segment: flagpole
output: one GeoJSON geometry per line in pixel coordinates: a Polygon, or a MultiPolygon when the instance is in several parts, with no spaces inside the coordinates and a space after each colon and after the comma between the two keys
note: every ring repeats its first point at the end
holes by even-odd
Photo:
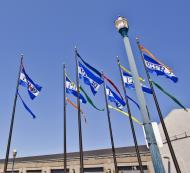
{"type": "Polygon", "coordinates": [[[167,129],[165,124],[161,110],[159,105],[155,91],[153,85],[151,81],[152,81],[145,63],[142,51],[141,51],[139,38],[136,38],[136,42],[138,46],[141,56],[142,61],[145,69],[149,84],[153,94],[153,98],[157,109],[161,124],[165,135],[168,146],[174,163],[177,173],[181,173],[181,172],[176,156],[172,145],[171,142],[167,129]]]}
{"type": "Polygon", "coordinates": [[[79,97],[80,93],[79,81],[78,70],[78,66],[77,53],[77,49],[75,46],[75,53],[76,69],[76,75],[77,91],[78,95],[77,99],[78,113],[78,124],[79,138],[79,142],[80,158],[80,173],[84,173],[84,167],[83,152],[83,148],[82,137],[82,133],[81,120],[81,116],[80,105],[80,101],[79,97]]]}
{"type": "Polygon", "coordinates": [[[18,76],[17,80],[16,89],[14,100],[12,114],[11,122],[10,127],[8,141],[6,152],[6,155],[4,163],[4,168],[3,173],[6,173],[7,171],[8,162],[9,158],[9,155],[11,143],[12,135],[14,123],[15,114],[17,99],[18,93],[17,95],[19,88],[19,83],[21,70],[22,68],[23,54],[21,54],[20,64],[18,76]]]}
{"type": "Polygon", "coordinates": [[[63,85],[65,86],[63,86],[64,102],[64,173],[67,173],[67,136],[65,135],[67,135],[66,131],[67,133],[66,129],[67,131],[66,124],[66,104],[67,106],[66,99],[66,67],[64,63],[63,66],[63,74],[64,72],[63,81],[63,85]]]}
{"type": "Polygon", "coordinates": [[[132,50],[128,36],[128,33],[129,27],[127,19],[124,18],[120,16],[115,22],[115,25],[118,31],[121,35],[123,38],[124,43],[128,59],[129,64],[131,69],[131,73],[133,78],[134,83],[138,101],[139,101],[140,109],[143,120],[145,130],[145,134],[146,134],[149,147],[152,158],[153,165],[154,167],[155,173],[165,173],[165,171],[158,146],[156,142],[156,140],[152,125],[147,111],[145,98],[143,93],[141,84],[140,84],[138,72],[136,64],[132,50]]]}
{"type": "Polygon", "coordinates": [[[104,76],[103,72],[102,71],[102,76],[104,88],[105,101],[106,105],[107,115],[109,127],[110,138],[111,140],[112,149],[113,157],[114,161],[115,173],[118,173],[118,170],[116,157],[114,143],[112,129],[110,115],[110,111],[108,106],[108,102],[106,92],[106,88],[104,76]]]}
{"type": "Polygon", "coordinates": [[[142,173],[144,173],[143,169],[142,162],[140,154],[137,140],[134,126],[131,114],[131,110],[130,108],[128,99],[125,86],[122,75],[122,71],[121,71],[119,58],[117,55],[117,61],[119,69],[121,80],[124,93],[125,97],[125,99],[126,103],[129,116],[130,124],[132,133],[135,146],[135,148],[137,155],[139,165],[140,171],[142,173]]]}

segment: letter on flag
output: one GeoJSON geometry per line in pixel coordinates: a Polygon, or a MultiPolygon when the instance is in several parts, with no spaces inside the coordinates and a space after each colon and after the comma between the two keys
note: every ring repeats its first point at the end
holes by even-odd
{"type": "Polygon", "coordinates": [[[113,91],[107,86],[106,87],[106,95],[108,96],[108,100],[111,102],[114,102],[117,108],[122,109],[124,109],[122,108],[126,105],[124,101],[113,91]]]}
{"type": "Polygon", "coordinates": [[[90,86],[91,90],[94,95],[96,94],[100,86],[103,82],[103,80],[95,75],[83,65],[79,62],[78,70],[79,72],[79,77],[82,78],[83,78],[84,83],[90,86]]]}
{"type": "MultiPolygon", "coordinates": [[[[65,86],[66,84],[65,88],[66,86],[66,91],[68,94],[72,94],[76,97],[78,97],[78,94],[76,85],[72,82],[71,81],[66,75],[66,81],[65,86]]],[[[86,100],[80,92],[79,98],[82,103],[86,103],[87,101],[86,100]]]]}
{"type": "Polygon", "coordinates": [[[32,100],[37,96],[38,96],[42,88],[42,87],[35,83],[31,79],[26,73],[24,67],[22,67],[20,75],[20,79],[19,84],[22,86],[27,88],[29,95],[32,100]]]}
{"type": "Polygon", "coordinates": [[[144,61],[145,59],[145,64],[147,68],[149,71],[149,72],[153,73],[151,72],[156,72],[157,75],[163,75],[170,79],[174,82],[176,83],[178,80],[178,79],[174,74],[171,69],[170,69],[166,66],[158,61],[157,61],[151,57],[143,53],[144,61]]]}

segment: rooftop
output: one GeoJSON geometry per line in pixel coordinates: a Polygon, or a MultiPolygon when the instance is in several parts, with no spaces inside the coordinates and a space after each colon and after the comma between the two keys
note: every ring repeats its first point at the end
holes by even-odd
{"type": "MultiPolygon", "coordinates": [[[[63,159],[63,153],[59,153],[61,154],[54,154],[46,155],[34,156],[24,157],[16,158],[16,162],[27,162],[43,160],[56,160],[63,159]]],[[[111,148],[107,148],[109,149],[100,149],[96,150],[84,151],[84,158],[87,157],[102,157],[112,155],[112,151],[111,148]]],[[[135,151],[135,147],[133,146],[129,146],[131,147],[124,147],[116,148],[116,155],[132,155],[136,154],[135,151]]],[[[69,159],[78,158],[79,156],[79,152],[70,152],[72,153],[67,153],[68,160],[69,159]]],[[[139,146],[139,148],[140,152],[145,154],[149,153],[149,151],[145,144],[144,145],[139,146]]],[[[0,159],[0,163],[3,163],[4,161],[4,159],[0,159]]],[[[11,158],[10,161],[12,160],[11,158]]]]}

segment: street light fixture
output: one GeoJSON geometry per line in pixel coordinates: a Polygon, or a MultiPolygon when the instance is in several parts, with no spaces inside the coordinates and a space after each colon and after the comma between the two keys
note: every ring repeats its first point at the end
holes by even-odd
{"type": "Polygon", "coordinates": [[[13,152],[13,158],[12,169],[12,173],[14,173],[14,168],[15,160],[17,153],[16,149],[14,149],[13,152]]]}
{"type": "Polygon", "coordinates": [[[17,152],[15,148],[13,151],[13,158],[15,158],[17,154],[17,152]]]}
{"type": "Polygon", "coordinates": [[[157,146],[155,137],[151,123],[148,113],[144,95],[142,89],[139,79],[138,71],[136,65],[133,53],[131,47],[130,42],[128,36],[129,25],[127,19],[126,19],[123,17],[119,16],[117,20],[115,20],[115,26],[123,38],[126,51],[130,67],[134,83],[138,100],[139,101],[140,109],[143,120],[144,127],[151,154],[152,158],[153,166],[154,164],[155,173],[165,173],[164,167],[162,161],[161,156],[159,152],[158,146],[157,146]]]}
{"type": "Polygon", "coordinates": [[[128,30],[129,28],[128,22],[127,19],[123,18],[124,17],[119,16],[117,20],[115,22],[115,26],[120,33],[121,29],[125,29],[124,28],[128,30]]]}
{"type": "Polygon", "coordinates": [[[169,156],[163,156],[163,158],[168,160],[168,173],[171,173],[171,169],[170,158],[169,156]]]}

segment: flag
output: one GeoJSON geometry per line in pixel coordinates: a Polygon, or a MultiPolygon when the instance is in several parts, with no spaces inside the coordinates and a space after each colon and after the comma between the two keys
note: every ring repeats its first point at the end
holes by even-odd
{"type": "Polygon", "coordinates": [[[31,111],[22,98],[19,93],[17,93],[24,107],[30,114],[34,119],[36,118],[35,114],[31,111]]]}
{"type": "MultiPolygon", "coordinates": [[[[72,94],[76,97],[78,97],[77,87],[75,85],[66,75],[66,84],[65,82],[66,91],[68,94],[72,94]]],[[[79,94],[79,98],[82,103],[86,103],[87,101],[86,100],[80,92],[79,94]]]]}
{"type": "Polygon", "coordinates": [[[161,75],[165,76],[170,79],[174,82],[176,83],[178,80],[178,79],[172,71],[172,69],[168,67],[161,62],[156,59],[156,57],[145,48],[141,45],[140,48],[143,53],[143,55],[145,63],[146,66],[149,71],[149,72],[153,73],[154,71],[157,75],[161,75]]]}
{"type": "Polygon", "coordinates": [[[26,73],[24,68],[23,65],[21,70],[19,83],[20,85],[27,88],[29,95],[32,100],[39,95],[40,91],[41,91],[42,87],[35,83],[33,81],[26,73]]]}
{"type": "Polygon", "coordinates": [[[123,98],[119,90],[116,86],[111,80],[112,79],[110,79],[104,75],[104,77],[113,87],[118,93],[122,99],[123,99],[123,98]]]}
{"type": "MultiPolygon", "coordinates": [[[[134,86],[133,78],[131,74],[125,71],[123,71],[122,73],[124,84],[125,82],[125,87],[131,89],[135,89],[135,84],[134,86]]],[[[152,90],[148,87],[145,85],[141,83],[142,88],[143,92],[145,92],[149,94],[152,94],[152,90]]]]}
{"type": "Polygon", "coordinates": [[[104,111],[104,109],[101,109],[97,108],[91,99],[80,85],[80,88],[81,92],[85,95],[86,99],[90,105],[94,107],[95,109],[100,111],[104,111]]]}
{"type": "Polygon", "coordinates": [[[169,67],[165,65],[156,58],[151,52],[147,50],[144,46],[140,45],[140,50],[145,53],[151,57],[157,62],[160,64],[164,65],[165,66],[170,70],[172,71],[173,70],[169,67]]]}
{"type": "Polygon", "coordinates": [[[90,86],[91,90],[94,95],[96,94],[100,86],[103,82],[103,80],[99,77],[98,77],[95,75],[87,68],[79,62],[78,66],[79,76],[81,78],[83,78],[84,83],[90,86]]]}
{"type": "MultiPolygon", "coordinates": [[[[85,65],[87,67],[95,73],[101,78],[102,78],[102,73],[93,67],[89,64],[80,56],[78,52],[76,52],[76,54],[81,60],[85,65]]],[[[119,94],[121,98],[123,98],[118,88],[117,87],[108,77],[104,76],[104,77],[113,87],[118,93],[119,94]]]]}
{"type": "MultiPolygon", "coordinates": [[[[129,114],[128,113],[114,107],[110,105],[108,105],[109,108],[117,111],[118,112],[119,112],[129,117],[129,114]]],[[[131,116],[132,120],[139,124],[140,125],[142,125],[142,123],[137,119],[133,116],[131,116]]]]}
{"type": "Polygon", "coordinates": [[[117,108],[121,109],[126,105],[124,101],[113,91],[106,85],[106,95],[108,96],[108,100],[111,102],[114,102],[117,108]]]}
{"type": "MultiPolygon", "coordinates": [[[[120,68],[127,73],[131,74],[131,72],[125,68],[125,67],[120,64],[119,63],[120,68]]],[[[139,77],[139,79],[141,82],[145,82],[145,80],[141,77],[139,77]]]]}
{"type": "Polygon", "coordinates": [[[132,98],[127,95],[127,98],[135,104],[138,108],[140,111],[140,107],[137,102],[132,99],[132,98]]]}
{"type": "Polygon", "coordinates": [[[179,102],[181,101],[179,101],[173,96],[164,90],[160,85],[153,81],[151,81],[155,86],[169,97],[177,104],[186,111],[188,110],[184,107],[186,106],[184,106],[179,102]]]}
{"type": "Polygon", "coordinates": [[[102,76],[101,72],[100,72],[89,64],[85,61],[83,59],[79,54],[77,51],[77,55],[86,66],[93,71],[100,77],[102,76]]]}

